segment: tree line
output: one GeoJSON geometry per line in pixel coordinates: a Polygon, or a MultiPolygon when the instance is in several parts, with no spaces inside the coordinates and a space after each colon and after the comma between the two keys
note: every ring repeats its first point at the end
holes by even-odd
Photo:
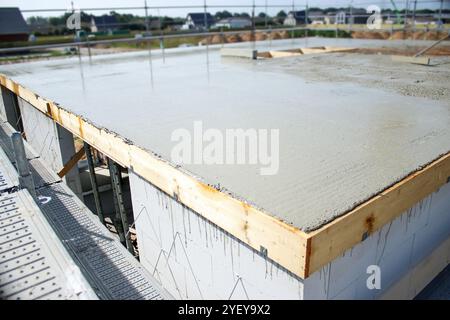
{"type": "MultiPolygon", "coordinates": [[[[184,23],[186,17],[154,16],[150,15],[146,18],[139,15],[119,13],[115,11],[111,11],[108,15],[115,16],[120,29],[137,30],[146,30],[146,23],[150,24],[150,29],[166,29],[176,25],[180,25],[184,23]]],[[[72,13],[66,12],[60,16],[50,17],[47,18],[38,16],[32,16],[27,19],[28,24],[32,26],[46,26],[50,28],[49,34],[64,34],[68,31],[65,27],[67,19],[72,13]]],[[[281,9],[277,14],[271,16],[263,12],[255,13],[255,25],[267,24],[271,25],[282,24],[288,13],[281,9]]],[[[216,21],[227,18],[235,17],[252,18],[250,14],[246,12],[237,13],[224,10],[216,12],[213,16],[216,21]]],[[[346,7],[339,8],[331,7],[323,9],[314,7],[308,9],[309,12],[323,12],[324,14],[333,13],[340,11],[348,12],[350,8],[346,7]]],[[[89,27],[91,20],[96,15],[81,12],[81,21],[84,29],[90,31],[89,27]]],[[[436,14],[438,10],[422,9],[416,11],[416,14],[436,14]]],[[[381,14],[393,14],[396,12],[391,9],[383,9],[381,14]]],[[[444,8],[443,13],[450,13],[450,10],[444,8]]],[[[353,8],[353,10],[366,10],[362,8],[353,8]]],[[[403,14],[405,10],[398,10],[399,13],[403,14]]]]}

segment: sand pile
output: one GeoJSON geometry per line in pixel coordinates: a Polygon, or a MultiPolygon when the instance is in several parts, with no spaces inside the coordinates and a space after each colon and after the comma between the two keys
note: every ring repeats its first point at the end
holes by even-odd
{"type": "Polygon", "coordinates": [[[276,40],[281,39],[281,37],[279,33],[277,32],[273,32],[269,34],[269,39],[276,40]]]}
{"type": "Polygon", "coordinates": [[[352,32],[351,37],[357,39],[387,39],[390,37],[390,33],[388,32],[380,32],[362,31],[354,31],[356,32],[352,32]]]}
{"type": "Polygon", "coordinates": [[[409,31],[395,31],[389,39],[392,40],[414,39],[419,40],[438,40],[442,38],[446,33],[435,31],[415,31],[417,32],[409,31]]]}
{"type": "Polygon", "coordinates": [[[424,35],[424,40],[438,40],[445,36],[448,33],[443,32],[432,31],[428,32],[424,35]]]}
{"type": "Polygon", "coordinates": [[[200,41],[199,44],[204,45],[210,44],[209,45],[213,44],[217,44],[226,43],[228,42],[226,38],[224,36],[220,35],[216,35],[208,37],[207,37],[200,41]]]}
{"type": "Polygon", "coordinates": [[[283,31],[279,33],[279,35],[281,39],[285,39],[289,38],[289,33],[287,31],[283,31]]]}
{"type": "Polygon", "coordinates": [[[407,39],[407,32],[401,31],[397,31],[393,32],[389,39],[390,40],[402,40],[407,39]]]}
{"type": "Polygon", "coordinates": [[[258,41],[262,41],[267,39],[268,37],[266,33],[263,33],[259,32],[255,34],[255,40],[258,41]]]}
{"type": "Polygon", "coordinates": [[[254,41],[255,39],[255,38],[254,34],[250,32],[246,32],[246,33],[241,34],[241,37],[242,41],[254,41]]]}
{"type": "Polygon", "coordinates": [[[424,40],[426,35],[426,32],[422,31],[417,31],[413,33],[413,39],[418,40],[424,40]]]}
{"type": "Polygon", "coordinates": [[[207,37],[205,38],[199,42],[199,45],[206,45],[211,43],[210,40],[211,42],[211,37],[207,37]]]}
{"type": "Polygon", "coordinates": [[[242,40],[240,36],[236,34],[234,35],[230,35],[226,37],[226,39],[228,43],[232,43],[241,42],[242,40]]]}
{"type": "Polygon", "coordinates": [[[225,43],[227,42],[225,37],[222,35],[214,35],[211,39],[211,44],[218,44],[225,43]]]}

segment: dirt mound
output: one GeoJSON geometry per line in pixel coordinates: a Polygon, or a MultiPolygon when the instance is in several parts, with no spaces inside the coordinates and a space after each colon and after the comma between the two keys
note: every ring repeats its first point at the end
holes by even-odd
{"type": "Polygon", "coordinates": [[[280,38],[285,39],[289,38],[289,33],[287,31],[283,31],[279,33],[280,38]]]}
{"type": "Polygon", "coordinates": [[[390,36],[389,32],[381,32],[363,31],[355,31],[357,32],[352,32],[351,37],[357,39],[380,39],[385,40],[383,39],[388,39],[390,36]]]}
{"type": "Polygon", "coordinates": [[[270,32],[269,39],[274,40],[282,39],[279,33],[277,32],[272,32],[271,34],[270,32]]]}
{"type": "Polygon", "coordinates": [[[253,33],[249,32],[241,34],[241,37],[242,41],[254,41],[255,39],[255,37],[253,33]]]}
{"type": "Polygon", "coordinates": [[[424,40],[438,40],[445,36],[447,34],[443,32],[431,31],[429,32],[427,32],[424,36],[424,40]]]}
{"type": "Polygon", "coordinates": [[[255,40],[258,41],[262,41],[267,39],[268,38],[267,34],[259,32],[255,34],[255,40]]]}
{"type": "Polygon", "coordinates": [[[218,44],[230,42],[223,36],[221,35],[215,35],[213,36],[207,37],[200,41],[199,44],[204,45],[218,44]]]}
{"type": "Polygon", "coordinates": [[[410,31],[395,31],[389,39],[392,40],[407,40],[405,39],[413,40],[411,39],[420,40],[438,40],[442,38],[442,37],[446,35],[446,33],[435,31],[414,31],[416,32],[410,31]]]}
{"type": "Polygon", "coordinates": [[[412,34],[412,38],[416,40],[424,40],[427,33],[428,32],[422,31],[417,31],[412,34]]]}
{"type": "Polygon", "coordinates": [[[392,40],[403,40],[407,38],[407,36],[406,32],[402,31],[396,31],[394,32],[393,32],[389,39],[392,40]]]}
{"type": "Polygon", "coordinates": [[[230,35],[226,37],[226,39],[228,43],[232,43],[241,42],[242,40],[240,36],[236,34],[234,35],[230,35]]]}
{"type": "Polygon", "coordinates": [[[211,43],[211,37],[207,37],[205,38],[198,43],[201,45],[206,45],[211,43]]]}
{"type": "MultiPolygon", "coordinates": [[[[424,46],[410,46],[402,48],[390,48],[386,47],[378,48],[359,48],[351,50],[353,53],[366,54],[374,54],[393,55],[412,56],[421,50],[425,48],[424,46]]],[[[450,46],[439,46],[431,49],[426,52],[426,56],[450,56],[450,46]]]]}
{"type": "Polygon", "coordinates": [[[211,39],[211,44],[218,44],[225,43],[227,42],[226,38],[222,35],[214,35],[211,39]]]}

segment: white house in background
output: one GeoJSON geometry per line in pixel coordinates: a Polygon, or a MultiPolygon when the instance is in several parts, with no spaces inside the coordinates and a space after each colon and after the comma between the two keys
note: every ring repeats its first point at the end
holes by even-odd
{"type": "Polygon", "coordinates": [[[312,22],[309,22],[313,25],[318,25],[327,24],[325,19],[326,17],[326,16],[323,11],[319,10],[311,10],[313,11],[308,11],[308,19],[312,22]]]}
{"type": "MultiPolygon", "coordinates": [[[[293,11],[289,12],[285,19],[283,23],[286,26],[293,26],[304,25],[306,22],[306,14],[304,10],[302,11],[293,11]]],[[[308,21],[309,24],[311,22],[309,18],[308,21]]]]}
{"type": "Polygon", "coordinates": [[[252,22],[251,19],[243,17],[231,17],[220,20],[214,26],[214,28],[218,28],[237,29],[242,29],[247,28],[252,26],[252,22]]]}
{"type": "Polygon", "coordinates": [[[183,30],[202,30],[210,28],[214,23],[214,18],[210,13],[206,13],[203,12],[199,13],[190,13],[188,14],[185,22],[181,28],[183,30]]]}

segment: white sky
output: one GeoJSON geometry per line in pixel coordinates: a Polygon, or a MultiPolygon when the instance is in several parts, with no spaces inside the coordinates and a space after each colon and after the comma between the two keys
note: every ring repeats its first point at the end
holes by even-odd
{"type": "MultiPolygon", "coordinates": [[[[390,7],[390,0],[384,0],[294,0],[295,5],[300,9],[308,2],[309,7],[346,7],[353,1],[353,6],[360,7],[366,7],[371,4],[376,4],[382,7],[390,7]]],[[[9,6],[19,7],[21,10],[32,9],[67,9],[71,7],[71,0],[42,0],[38,1],[24,0],[0,0],[0,6],[4,7],[9,6]]],[[[102,8],[144,6],[144,0],[73,0],[75,8],[102,8]]],[[[148,6],[178,6],[203,5],[203,0],[147,0],[148,6]]],[[[252,5],[253,0],[206,0],[208,5],[252,5]]],[[[163,15],[184,17],[188,12],[199,11],[199,9],[180,9],[163,9],[159,10],[159,14],[163,15]]],[[[292,5],[292,0],[255,0],[256,5],[265,5],[266,1],[270,5],[292,5]]],[[[435,9],[439,7],[439,0],[418,0],[418,8],[429,7],[435,9]]],[[[213,13],[220,10],[227,10],[233,12],[242,12],[251,10],[244,8],[212,8],[207,11],[213,13]]],[[[63,12],[39,12],[37,13],[24,13],[25,18],[32,15],[49,16],[59,15],[63,12]]],[[[116,10],[121,13],[126,12],[144,16],[143,10],[116,10]]],[[[289,12],[290,8],[268,8],[268,14],[274,14],[282,9],[289,12]]],[[[395,0],[399,8],[403,8],[407,0],[395,0]]],[[[444,0],[444,8],[450,8],[450,0],[444,0]]],[[[158,15],[158,11],[154,9],[149,11],[149,15],[158,15]]],[[[88,13],[102,14],[110,11],[97,11],[88,13]]],[[[256,13],[264,10],[264,8],[257,8],[256,13]]],[[[410,0],[410,8],[414,0],[410,0]]]]}

